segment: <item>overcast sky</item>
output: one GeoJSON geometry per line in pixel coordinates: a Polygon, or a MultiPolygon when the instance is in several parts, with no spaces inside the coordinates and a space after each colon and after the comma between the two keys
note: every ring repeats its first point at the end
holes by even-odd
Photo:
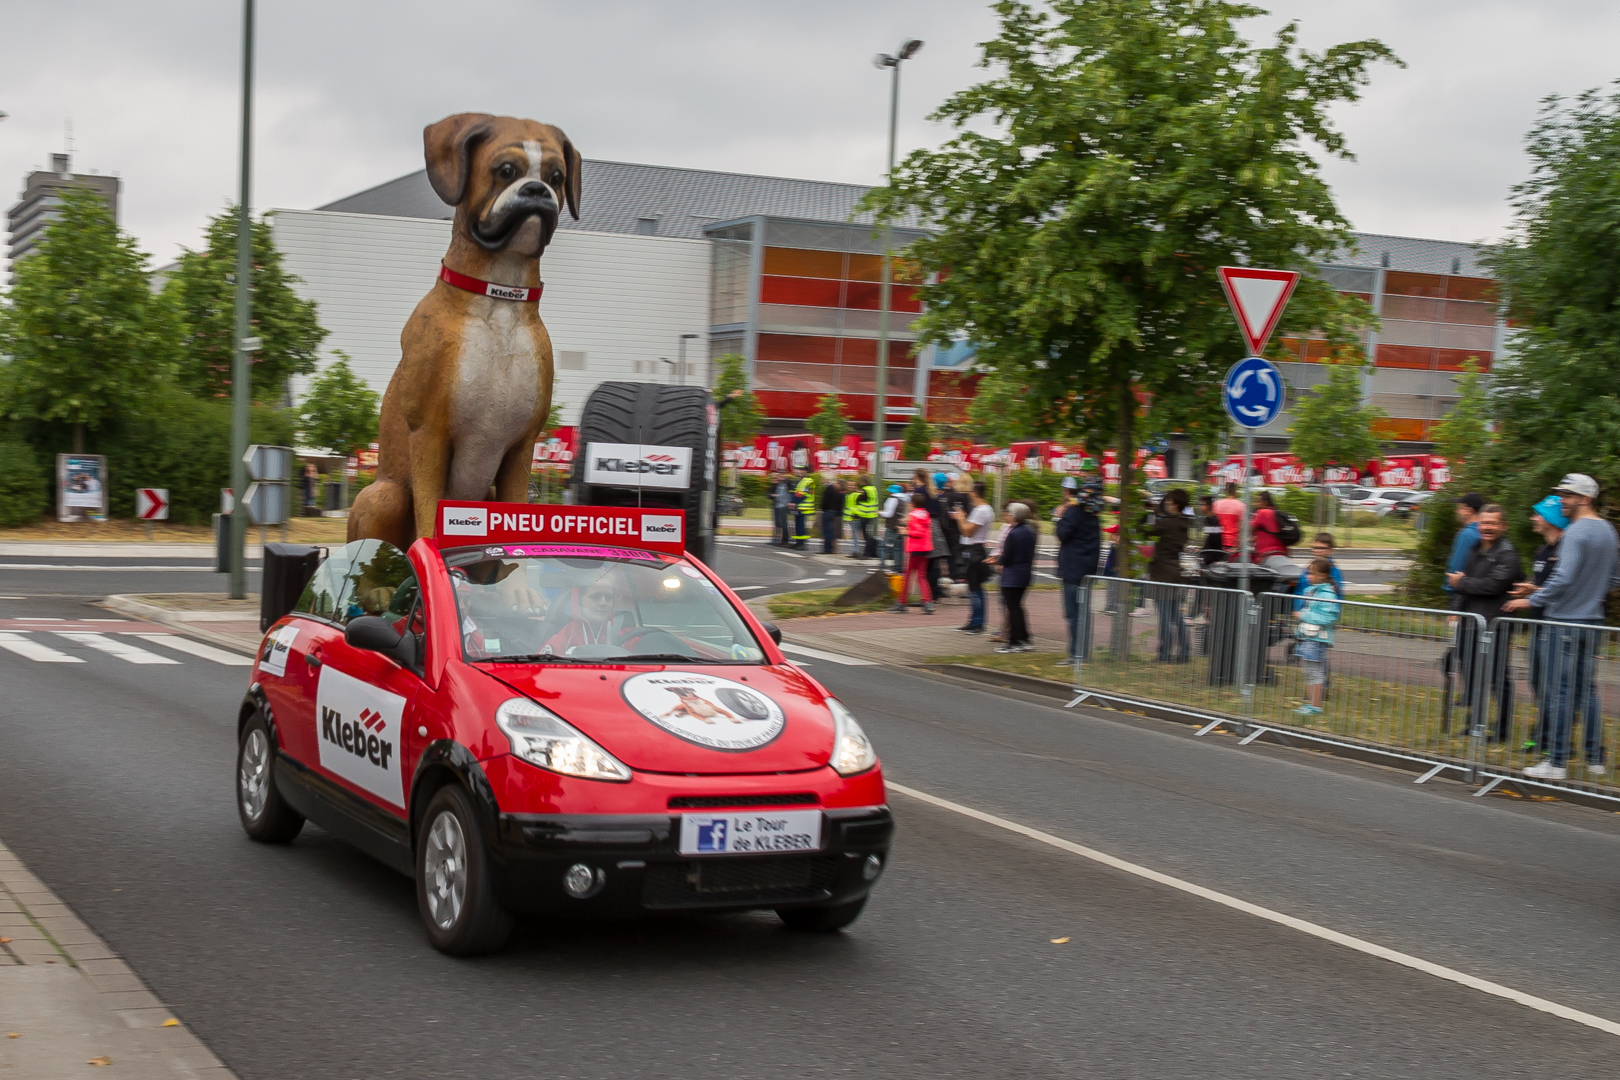
{"type": "MultiPolygon", "coordinates": [[[[264,0],[260,3],[254,207],[313,207],[421,167],[421,127],[452,112],[477,110],[531,117],[561,125],[587,157],[863,183],[878,182],[883,166],[888,78],[869,59],[912,35],[928,44],[904,69],[900,149],[940,142],[949,132],[923,119],[947,94],[982,78],[976,45],[993,34],[994,20],[981,0],[699,0],[428,2],[424,0],[264,0]]],[[[1307,48],[1374,36],[1392,47],[1409,67],[1379,66],[1364,101],[1337,112],[1358,161],[1326,168],[1344,211],[1359,230],[1468,241],[1496,238],[1507,224],[1507,189],[1525,173],[1522,140],[1545,94],[1572,94],[1619,77],[1620,6],[1583,0],[1276,0],[1273,16],[1249,24],[1257,35],[1297,18],[1307,48]]],[[[123,179],[122,223],[161,264],[198,241],[205,219],[235,197],[241,7],[226,0],[9,0],[0,99],[0,175],[14,185],[63,147],[65,119],[72,118],[76,169],[118,173],[123,179]]]]}

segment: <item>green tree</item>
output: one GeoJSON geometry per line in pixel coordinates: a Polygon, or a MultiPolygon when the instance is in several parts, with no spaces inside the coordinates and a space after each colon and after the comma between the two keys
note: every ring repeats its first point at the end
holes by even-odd
{"type": "Polygon", "coordinates": [[[806,428],[820,439],[823,448],[828,449],[843,441],[849,431],[847,408],[836,394],[830,394],[820,397],[816,411],[806,422],[806,428]]]}
{"type": "Polygon", "coordinates": [[[721,425],[720,437],[723,444],[730,446],[753,442],[763,426],[763,415],[756,396],[750,391],[746,358],[738,354],[726,354],[713,361],[718,372],[712,394],[717,402],[725,401],[738,391],[742,392],[720,411],[721,425]]]}
{"type": "Polygon", "coordinates": [[[1012,370],[991,370],[981,380],[967,410],[972,433],[980,441],[991,446],[1004,447],[1026,436],[1031,429],[1028,382],[1012,370]]]}
{"type": "MultiPolygon", "coordinates": [[[[185,327],[179,379],[183,388],[202,396],[229,396],[231,383],[235,326],[235,271],[237,256],[237,211],[229,209],[209,222],[201,251],[184,251],[163,292],[180,308],[185,327]]],[[[316,302],[299,299],[292,287],[301,280],[285,271],[267,220],[261,218],[252,225],[253,250],[251,332],[262,340],[262,347],[252,358],[253,400],[278,404],[287,394],[289,377],[315,371],[319,346],[328,333],[319,325],[316,302]]]]}
{"type": "Polygon", "coordinates": [[[904,429],[902,439],[901,460],[916,461],[927,460],[932,451],[933,431],[920,411],[913,416],[904,429]]]}
{"type": "Polygon", "coordinates": [[[36,253],[14,265],[15,280],[8,305],[0,309],[0,412],[13,419],[70,425],[75,450],[83,451],[85,433],[129,408],[174,370],[178,325],[171,305],[151,292],[146,256],[137,250],[133,237],[119,231],[109,208],[92,192],[70,189],[63,193],[58,217],[47,228],[36,253]]]}
{"type": "Polygon", "coordinates": [[[1456,488],[1467,483],[1466,470],[1482,465],[1491,437],[1489,425],[1491,421],[1490,404],[1477,359],[1471,356],[1464,364],[1463,370],[1456,378],[1458,400],[1432,431],[1432,438],[1441,454],[1446,457],[1452,486],[1456,488]]]}
{"type": "Polygon", "coordinates": [[[379,395],[352,373],[345,353],[337,351],[338,359],[314,380],[300,408],[300,430],[307,445],[327,448],[346,457],[351,456],[375,440],[378,428],[379,395]]]}
{"type": "MultiPolygon", "coordinates": [[[[1220,264],[1245,264],[1305,271],[1349,243],[1348,227],[1320,173],[1318,155],[1351,156],[1327,114],[1334,104],[1356,100],[1372,63],[1395,58],[1376,40],[1337,45],[1319,54],[1297,49],[1295,24],[1284,26],[1268,47],[1254,47],[1238,34],[1237,23],[1264,13],[1256,7],[1213,0],[1052,0],[1040,10],[1018,0],[999,0],[999,35],[984,45],[981,65],[995,72],[986,82],[952,96],[933,116],[960,131],[939,150],[916,150],[864,204],[885,220],[915,213],[937,228],[906,252],[937,277],[922,287],[924,339],[943,345],[964,336],[977,344],[980,364],[1026,382],[1029,430],[1117,448],[1126,490],[1139,437],[1139,395],[1190,389],[1209,425],[1219,425],[1218,377],[1244,351],[1214,274],[1220,264]]],[[[1313,331],[1335,343],[1350,343],[1371,315],[1367,306],[1307,274],[1291,302],[1283,332],[1313,331]]],[[[1121,549],[1130,552],[1128,521],[1122,522],[1121,549]]]]}
{"type": "Polygon", "coordinates": [[[47,509],[49,486],[46,472],[39,463],[37,456],[25,443],[0,436],[0,526],[14,527],[30,523],[47,509]]]}
{"type": "MultiPolygon", "coordinates": [[[[1327,381],[1302,394],[1292,408],[1291,449],[1304,465],[1320,472],[1329,465],[1356,466],[1383,456],[1384,445],[1374,432],[1374,422],[1385,415],[1383,410],[1364,404],[1362,398],[1362,378],[1365,368],[1359,361],[1330,361],[1326,363],[1327,381]]],[[[1322,520],[1322,497],[1318,494],[1316,519],[1319,524],[1322,520]]]]}

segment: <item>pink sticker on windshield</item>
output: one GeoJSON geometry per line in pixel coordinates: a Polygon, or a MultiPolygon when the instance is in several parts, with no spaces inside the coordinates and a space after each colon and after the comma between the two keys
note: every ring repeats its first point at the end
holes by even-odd
{"type": "Polygon", "coordinates": [[[619,558],[665,562],[667,557],[644,550],[603,546],[557,545],[525,545],[521,547],[509,547],[504,550],[506,554],[515,557],[619,558]]]}

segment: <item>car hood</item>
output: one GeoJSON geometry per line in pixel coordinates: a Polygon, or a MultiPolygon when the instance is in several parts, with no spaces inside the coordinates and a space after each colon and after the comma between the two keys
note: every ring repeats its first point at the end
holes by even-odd
{"type": "Polygon", "coordinates": [[[810,679],[793,666],[736,665],[650,666],[479,664],[479,668],[555,713],[635,770],[683,774],[728,774],[790,772],[819,768],[830,762],[836,726],[822,695],[810,679]]]}

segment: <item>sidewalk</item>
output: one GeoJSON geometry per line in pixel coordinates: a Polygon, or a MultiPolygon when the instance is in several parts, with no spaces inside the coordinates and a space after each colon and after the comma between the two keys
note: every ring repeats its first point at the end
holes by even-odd
{"type": "Polygon", "coordinates": [[[163,625],[199,640],[249,654],[256,653],[263,637],[259,627],[260,600],[258,594],[249,594],[244,600],[232,600],[218,593],[168,593],[141,595],[111,595],[102,600],[102,606],[112,611],[163,625]]]}
{"type": "Polygon", "coordinates": [[[0,843],[0,1036],[0,1076],[31,1080],[82,1077],[95,1067],[112,1067],[107,1076],[154,1080],[213,1078],[228,1080],[234,1076],[94,933],[4,846],[0,843]]]}

